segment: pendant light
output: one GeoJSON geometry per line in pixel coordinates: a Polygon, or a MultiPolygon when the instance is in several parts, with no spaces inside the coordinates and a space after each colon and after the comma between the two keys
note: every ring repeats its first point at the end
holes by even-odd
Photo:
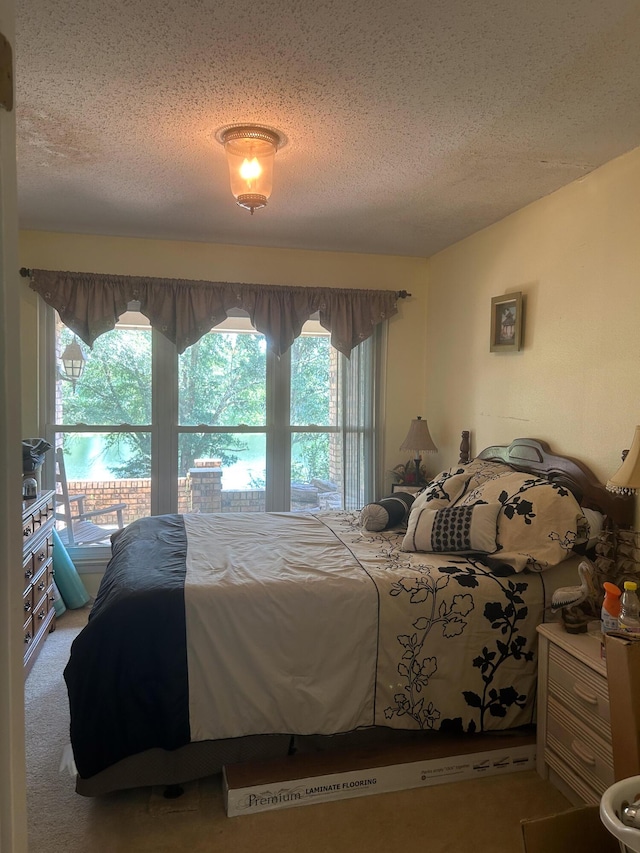
{"type": "Polygon", "coordinates": [[[75,392],[76,383],[82,374],[86,360],[85,356],[75,336],[73,341],[67,345],[60,358],[64,371],[63,379],[71,381],[75,392]]]}

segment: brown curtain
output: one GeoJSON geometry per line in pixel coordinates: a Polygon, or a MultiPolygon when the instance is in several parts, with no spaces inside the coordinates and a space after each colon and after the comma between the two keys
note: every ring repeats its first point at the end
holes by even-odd
{"type": "Polygon", "coordinates": [[[362,341],[371,336],[375,325],[397,313],[397,300],[400,295],[394,291],[282,286],[168,279],[41,270],[31,270],[31,288],[58,311],[62,321],[89,346],[103,333],[112,329],[130,301],[139,301],[141,311],[150,321],[151,325],[175,343],[180,353],[225,319],[230,308],[246,310],[255,328],[266,336],[269,347],[278,355],[284,353],[300,333],[304,322],[317,312],[322,326],[331,332],[331,345],[347,356],[362,341]]]}

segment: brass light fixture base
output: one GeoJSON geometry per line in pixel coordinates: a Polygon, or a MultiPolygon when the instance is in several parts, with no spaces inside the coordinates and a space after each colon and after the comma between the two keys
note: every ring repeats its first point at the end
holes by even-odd
{"type": "Polygon", "coordinates": [[[254,210],[266,207],[267,204],[267,200],[265,196],[260,194],[253,194],[245,193],[247,194],[242,194],[237,197],[236,202],[238,205],[250,211],[253,216],[254,210]]]}
{"type": "Polygon", "coordinates": [[[262,140],[273,144],[278,151],[286,145],[288,141],[286,136],[280,132],[266,125],[248,124],[236,124],[226,125],[216,130],[214,136],[217,141],[224,146],[226,142],[236,139],[250,138],[262,140]]]}

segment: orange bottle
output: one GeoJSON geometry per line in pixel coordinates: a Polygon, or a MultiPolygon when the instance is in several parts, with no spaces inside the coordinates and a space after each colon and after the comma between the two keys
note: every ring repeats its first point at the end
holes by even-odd
{"type": "Polygon", "coordinates": [[[614,584],[606,581],[603,585],[605,591],[605,595],[601,612],[601,629],[603,634],[609,631],[618,629],[618,619],[621,605],[620,601],[621,591],[619,587],[614,584]]]}

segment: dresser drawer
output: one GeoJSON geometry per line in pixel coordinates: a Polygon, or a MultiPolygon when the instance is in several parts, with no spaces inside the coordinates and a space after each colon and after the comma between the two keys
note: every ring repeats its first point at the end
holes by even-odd
{"type": "Polygon", "coordinates": [[[32,561],[34,576],[52,555],[53,544],[52,543],[52,536],[48,535],[38,546],[35,550],[32,551],[32,561]]]}
{"type": "Polygon", "coordinates": [[[51,604],[52,595],[51,597],[48,589],[43,592],[35,605],[34,604],[33,613],[34,633],[37,634],[41,626],[46,620],[51,604]]]}
{"type": "Polygon", "coordinates": [[[605,740],[599,736],[553,697],[549,697],[546,722],[547,732],[545,758],[550,765],[547,753],[550,750],[594,791],[601,795],[614,781],[613,754],[610,740],[605,740]]]}
{"type": "Polygon", "coordinates": [[[609,696],[606,679],[559,647],[551,645],[549,649],[549,659],[548,686],[549,694],[563,704],[591,730],[595,732],[609,743],[611,738],[609,696]]]}
{"type": "Polygon", "coordinates": [[[24,649],[25,655],[28,648],[32,643],[34,639],[33,618],[31,615],[25,620],[23,628],[24,636],[24,649]]]}
{"type": "Polygon", "coordinates": [[[26,620],[31,617],[33,611],[34,601],[33,592],[33,588],[30,583],[23,595],[23,607],[24,619],[26,620]]]}
{"type": "Polygon", "coordinates": [[[569,787],[579,798],[581,803],[593,805],[599,805],[602,795],[602,791],[598,792],[593,789],[568,766],[561,758],[548,749],[545,754],[545,760],[548,768],[556,773],[569,787]]]}
{"type": "Polygon", "coordinates": [[[51,584],[52,559],[49,563],[44,565],[39,569],[32,582],[34,593],[34,602],[37,602],[51,584]]]}

